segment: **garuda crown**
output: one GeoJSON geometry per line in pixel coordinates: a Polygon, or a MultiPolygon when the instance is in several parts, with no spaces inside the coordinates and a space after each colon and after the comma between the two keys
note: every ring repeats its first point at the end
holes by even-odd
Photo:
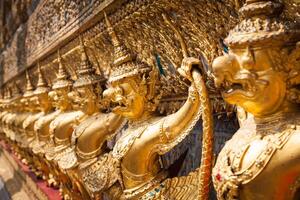
{"type": "Polygon", "coordinates": [[[65,67],[62,62],[62,58],[61,57],[59,49],[57,53],[58,55],[58,61],[59,67],[57,76],[56,80],[57,81],[53,84],[52,89],[58,89],[68,87],[73,85],[73,81],[70,78],[70,76],[67,71],[65,67]]]}
{"type": "Polygon", "coordinates": [[[105,15],[105,19],[107,26],[108,32],[111,38],[114,49],[114,59],[113,64],[108,82],[114,82],[122,79],[126,77],[130,77],[145,73],[151,71],[151,67],[135,58],[137,56],[133,56],[129,51],[123,43],[122,45],[114,30],[106,14],[103,15],[105,15]]]}
{"type": "Polygon", "coordinates": [[[50,90],[50,88],[47,83],[41,70],[40,64],[38,62],[38,81],[36,91],[35,89],[34,94],[39,94],[48,93],[50,90]]]}
{"type": "Polygon", "coordinates": [[[95,73],[95,69],[93,68],[92,64],[89,59],[87,55],[82,37],[81,35],[80,38],[80,47],[81,59],[81,63],[77,71],[78,78],[73,85],[75,88],[84,86],[89,85],[100,82],[105,82],[105,78],[95,73]]]}
{"type": "Polygon", "coordinates": [[[280,15],[283,8],[282,4],[273,0],[246,0],[245,5],[240,9],[243,19],[229,34],[227,38],[225,39],[225,43],[230,47],[236,47],[234,48],[249,46],[276,46],[285,43],[285,44],[292,43],[299,40],[300,36],[299,28],[299,24],[289,21],[280,19],[280,15]]]}
{"type": "Polygon", "coordinates": [[[34,88],[31,81],[28,71],[26,69],[26,87],[25,92],[23,96],[26,97],[30,97],[34,95],[34,88]]]}

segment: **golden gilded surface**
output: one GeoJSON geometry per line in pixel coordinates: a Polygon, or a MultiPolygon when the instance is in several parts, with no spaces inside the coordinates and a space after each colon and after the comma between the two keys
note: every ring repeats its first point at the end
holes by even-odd
{"type": "Polygon", "coordinates": [[[214,60],[212,67],[216,85],[223,89],[222,95],[225,101],[239,106],[251,114],[242,124],[240,129],[236,132],[232,139],[228,141],[219,155],[213,171],[213,180],[219,199],[299,199],[299,188],[294,186],[298,184],[299,164],[299,140],[298,119],[299,111],[298,104],[299,64],[299,25],[292,21],[282,20],[279,16],[283,8],[283,4],[273,1],[249,1],[240,10],[244,16],[243,20],[231,31],[225,41],[229,47],[229,53],[214,60]]]}
{"type": "Polygon", "coordinates": [[[300,31],[297,7],[291,1],[255,0],[219,2],[185,0],[127,1],[95,1],[94,7],[86,2],[75,5],[73,1],[59,1],[63,8],[57,16],[56,5],[49,1],[41,3],[28,21],[29,31],[25,41],[28,46],[28,63],[37,65],[37,70],[27,69],[23,75],[15,76],[16,82],[3,85],[3,96],[0,102],[0,130],[6,141],[10,143],[17,156],[40,178],[44,179],[50,187],[59,188],[62,199],[161,200],[210,200],[210,187],[212,180],[218,199],[279,199],[299,199],[299,176],[300,172],[299,151],[299,87],[300,31]],[[184,176],[180,176],[166,166],[163,156],[173,150],[184,141],[199,121],[202,125],[201,165],[184,176]],[[214,138],[213,115],[225,112],[230,115],[234,111],[236,105],[240,128],[226,144],[214,161],[213,142],[214,138]],[[46,26],[36,19],[40,17],[45,21],[46,26]],[[75,8],[86,11],[73,12],[75,8]],[[24,83],[24,94],[20,87],[24,83]],[[222,41],[230,28],[229,35],[222,41]],[[62,16],[70,16],[62,21],[62,16]],[[237,9],[241,18],[239,23],[237,9]]]}
{"type": "MultiPolygon", "coordinates": [[[[167,152],[184,139],[189,132],[198,120],[202,112],[204,123],[207,145],[202,157],[203,163],[202,167],[194,174],[193,179],[200,179],[200,184],[192,185],[183,193],[189,193],[186,197],[190,196],[193,191],[196,199],[207,199],[208,197],[211,157],[208,156],[212,154],[211,135],[212,123],[209,116],[211,114],[206,90],[201,76],[197,68],[201,66],[199,60],[192,57],[188,57],[186,47],[178,31],[177,35],[181,40],[182,50],[184,54],[184,58],[181,66],[178,70],[181,75],[191,82],[189,89],[188,98],[181,108],[176,112],[165,117],[158,116],[153,112],[156,108],[159,96],[159,90],[151,84],[160,84],[157,78],[157,71],[146,64],[143,63],[129,53],[126,47],[119,40],[107,17],[106,21],[114,48],[114,57],[113,72],[109,78],[110,86],[104,93],[104,96],[118,105],[111,111],[122,116],[129,120],[128,125],[123,134],[117,141],[113,149],[111,159],[116,161],[112,164],[120,170],[117,175],[118,176],[116,184],[124,191],[121,197],[114,196],[111,198],[132,199],[163,199],[174,198],[181,199],[183,195],[175,195],[179,193],[168,193],[169,189],[176,188],[179,190],[183,183],[187,183],[185,177],[172,182],[172,179],[166,179],[168,173],[164,170],[159,156],[167,152]],[[199,194],[197,188],[201,188],[199,194]],[[202,107],[199,106],[201,101],[202,107]]],[[[164,17],[167,23],[175,29],[168,20],[164,17]]]]}

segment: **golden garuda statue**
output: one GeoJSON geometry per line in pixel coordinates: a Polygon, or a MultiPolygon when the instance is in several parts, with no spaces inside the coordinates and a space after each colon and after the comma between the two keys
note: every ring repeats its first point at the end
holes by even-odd
{"type": "Polygon", "coordinates": [[[25,138],[25,133],[23,127],[23,123],[31,114],[28,109],[30,106],[27,107],[28,102],[24,97],[22,93],[22,91],[18,85],[19,84],[15,84],[15,88],[16,94],[15,98],[14,103],[16,107],[16,116],[12,123],[12,127],[11,127],[14,137],[13,135],[13,140],[16,145],[15,148],[16,153],[18,157],[23,163],[28,164],[26,158],[25,160],[26,152],[24,150],[22,145],[25,138]]]}
{"type": "Polygon", "coordinates": [[[52,87],[52,90],[49,94],[50,98],[55,102],[55,106],[57,110],[60,110],[60,114],[59,114],[50,122],[49,129],[49,139],[44,147],[45,153],[45,158],[47,161],[48,166],[50,166],[52,170],[51,178],[49,181],[50,185],[54,183],[58,182],[62,195],[66,199],[70,196],[71,190],[69,189],[67,181],[68,179],[63,172],[61,172],[55,160],[56,156],[65,149],[65,144],[69,144],[71,139],[71,135],[74,130],[75,125],[77,125],[77,121],[84,117],[84,113],[80,110],[76,110],[69,96],[73,86],[73,81],[70,76],[64,64],[59,49],[57,52],[58,72],[56,76],[56,79],[52,87]]]}
{"type": "Polygon", "coordinates": [[[71,139],[71,135],[73,131],[77,121],[84,116],[83,112],[75,109],[70,97],[70,93],[72,90],[73,85],[73,81],[70,76],[65,66],[62,62],[63,62],[59,50],[58,53],[58,71],[57,75],[56,80],[52,87],[53,91],[50,94],[55,101],[57,105],[57,109],[61,110],[61,114],[58,115],[50,124],[49,128],[51,140],[48,142],[45,155],[47,160],[51,161],[55,158],[55,154],[59,152],[61,146],[64,146],[64,144],[69,144],[71,139]]]}
{"type": "MultiPolygon", "coordinates": [[[[101,179],[94,178],[94,183],[100,183],[94,186],[105,190],[106,195],[112,199],[187,199],[208,199],[211,164],[212,144],[212,125],[210,108],[208,96],[205,85],[200,73],[200,60],[188,56],[183,42],[181,42],[183,51],[184,58],[182,62],[182,66],[178,69],[179,73],[190,82],[188,97],[186,101],[180,109],[173,114],[166,116],[160,116],[155,113],[158,104],[161,97],[160,83],[158,71],[155,67],[151,67],[139,60],[136,56],[132,55],[125,45],[121,43],[112,26],[107,16],[105,15],[109,34],[111,37],[114,49],[114,60],[109,80],[109,88],[104,92],[104,96],[117,105],[111,110],[129,120],[128,125],[121,136],[116,142],[112,152],[101,157],[97,163],[98,169],[96,177],[101,177],[101,179]],[[164,169],[160,156],[171,150],[175,146],[183,140],[193,127],[200,117],[201,113],[204,121],[204,147],[201,167],[196,172],[192,172],[189,176],[176,178],[168,178],[168,173],[164,169]]],[[[170,22],[166,19],[172,29],[175,29],[170,22]]],[[[179,33],[175,31],[179,37],[179,33]]]]}
{"type": "Polygon", "coordinates": [[[23,117],[22,115],[24,114],[24,108],[23,104],[21,100],[23,95],[21,90],[17,84],[15,83],[13,86],[13,97],[11,101],[11,102],[13,106],[15,115],[14,116],[10,121],[9,124],[11,131],[10,139],[15,143],[15,142],[19,141],[20,132],[18,130],[18,126],[23,117]]]}
{"type": "Polygon", "coordinates": [[[223,97],[228,103],[238,105],[253,116],[246,120],[232,138],[227,142],[219,155],[213,171],[213,181],[219,200],[228,199],[255,200],[260,199],[269,200],[273,199],[282,200],[299,199],[300,152],[299,111],[299,88],[300,78],[299,73],[300,65],[299,61],[300,53],[300,26],[294,22],[283,19],[280,15],[283,9],[282,3],[268,0],[247,0],[245,4],[240,10],[244,19],[231,31],[225,41],[229,48],[229,53],[215,59],[212,66],[216,85],[222,89],[223,97]]]}
{"type": "Polygon", "coordinates": [[[28,148],[29,146],[33,141],[35,137],[34,129],[34,125],[37,119],[38,120],[43,114],[43,112],[40,112],[40,108],[37,101],[36,96],[34,93],[34,88],[31,81],[28,71],[26,71],[26,87],[23,96],[24,101],[26,101],[27,108],[31,115],[27,117],[28,118],[24,120],[23,125],[23,130],[25,133],[25,139],[22,141],[22,145],[24,148],[28,148]]]}
{"type": "Polygon", "coordinates": [[[8,88],[7,94],[7,98],[6,101],[9,111],[9,112],[3,119],[2,118],[3,122],[4,131],[8,140],[11,141],[12,139],[12,135],[14,135],[14,134],[11,127],[11,123],[16,116],[16,105],[14,99],[15,101],[13,94],[12,88],[8,88]]]}
{"type": "MultiPolygon", "coordinates": [[[[73,192],[71,197],[76,195],[77,190],[84,199],[88,199],[91,197],[97,196],[99,191],[95,190],[91,185],[96,185],[96,182],[91,182],[95,177],[94,173],[97,173],[97,165],[95,164],[101,155],[108,152],[110,149],[106,146],[107,141],[112,139],[124,125],[124,121],[122,117],[113,113],[109,112],[106,103],[102,96],[106,81],[104,77],[95,73],[95,69],[92,64],[87,55],[82,36],[80,39],[80,44],[79,48],[81,57],[81,62],[77,72],[78,79],[73,84],[74,91],[68,94],[69,96],[74,103],[79,105],[79,111],[83,113],[82,117],[77,117],[72,134],[63,137],[65,142],[57,146],[58,151],[56,153],[55,159],[59,167],[64,171],[66,171],[71,180],[73,192]],[[86,174],[88,170],[91,174],[86,174]]],[[[61,137],[57,133],[55,136],[55,141],[62,141],[61,137]]]]}
{"type": "Polygon", "coordinates": [[[41,117],[44,113],[40,111],[40,108],[38,102],[34,93],[34,88],[30,77],[28,71],[26,71],[26,86],[25,91],[23,95],[23,100],[26,107],[29,113],[30,113],[27,118],[23,121],[22,126],[22,134],[21,138],[22,138],[20,146],[24,152],[24,158],[23,158],[30,168],[37,176],[41,176],[41,172],[37,169],[37,167],[33,165],[34,161],[33,157],[34,158],[32,150],[32,144],[35,138],[34,127],[35,122],[41,117]]]}
{"type": "Polygon", "coordinates": [[[35,138],[34,139],[30,146],[33,153],[35,162],[39,169],[43,174],[43,179],[47,180],[48,184],[52,184],[56,185],[57,183],[52,179],[54,172],[51,172],[51,168],[44,157],[45,155],[45,149],[46,145],[49,140],[50,136],[49,128],[50,124],[61,112],[61,110],[54,110],[55,106],[57,105],[54,99],[50,98],[49,93],[51,89],[47,83],[41,69],[41,68],[38,62],[38,80],[37,87],[34,92],[43,115],[38,118],[34,125],[35,138]]]}
{"type": "Polygon", "coordinates": [[[7,95],[6,90],[3,90],[1,91],[2,95],[0,103],[0,107],[1,111],[0,116],[0,126],[1,124],[0,128],[1,134],[3,137],[3,139],[6,139],[5,134],[3,130],[3,127],[2,118],[9,113],[7,109],[6,108],[6,101],[7,95]]]}

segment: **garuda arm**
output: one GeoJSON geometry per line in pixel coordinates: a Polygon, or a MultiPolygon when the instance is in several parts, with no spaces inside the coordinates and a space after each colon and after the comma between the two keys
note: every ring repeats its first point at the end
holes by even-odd
{"type": "Polygon", "coordinates": [[[166,182],[169,188],[168,193],[173,189],[175,191],[170,194],[174,195],[176,191],[180,193],[180,191],[184,191],[185,195],[196,195],[198,200],[199,199],[203,200],[208,198],[212,164],[213,150],[213,126],[211,108],[209,101],[208,93],[206,89],[205,83],[198,69],[194,69],[192,66],[199,65],[200,61],[197,59],[188,57],[183,60],[181,68],[178,71],[192,83],[189,89],[188,99],[179,111],[165,118],[162,126],[162,130],[165,140],[165,144],[162,144],[159,149],[159,153],[162,154],[167,152],[177,144],[182,141],[191,130],[199,119],[202,114],[203,132],[201,167],[195,172],[191,173],[186,177],[175,178],[174,180],[168,179],[166,182]],[[186,189],[179,189],[184,188],[186,189]]]}

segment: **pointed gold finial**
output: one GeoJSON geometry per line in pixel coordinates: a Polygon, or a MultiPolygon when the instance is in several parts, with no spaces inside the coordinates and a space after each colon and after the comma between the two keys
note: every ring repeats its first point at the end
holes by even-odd
{"type": "Polygon", "coordinates": [[[9,87],[7,87],[9,86],[5,87],[4,92],[3,102],[5,105],[9,105],[9,104],[11,101],[11,91],[9,87]]]}
{"type": "Polygon", "coordinates": [[[7,88],[4,88],[3,91],[3,99],[6,100],[7,98],[7,88]]]}
{"type": "Polygon", "coordinates": [[[27,69],[26,72],[26,87],[25,92],[23,96],[26,97],[31,97],[33,94],[34,88],[31,81],[28,71],[27,69]]]}
{"type": "Polygon", "coordinates": [[[11,99],[12,97],[12,92],[10,87],[8,87],[7,90],[7,99],[11,99]]]}
{"type": "Polygon", "coordinates": [[[38,81],[36,91],[35,89],[34,94],[37,94],[48,93],[50,89],[48,86],[48,85],[45,79],[41,69],[40,63],[38,61],[38,81]]]}
{"type": "Polygon", "coordinates": [[[139,73],[143,73],[147,71],[147,72],[151,70],[151,68],[147,65],[141,62],[137,62],[136,57],[131,54],[125,45],[121,43],[114,30],[105,12],[104,14],[105,20],[107,27],[108,32],[111,38],[112,43],[114,48],[114,53],[113,58],[114,60],[109,79],[109,83],[110,82],[116,81],[125,77],[134,76],[138,75],[139,73]]]}
{"type": "Polygon", "coordinates": [[[2,101],[3,100],[5,95],[5,93],[3,89],[0,90],[1,96],[2,101]]]}
{"type": "Polygon", "coordinates": [[[61,54],[59,48],[57,52],[58,56],[58,66],[59,64],[57,77],[56,80],[57,81],[53,84],[52,89],[57,89],[61,88],[70,87],[73,85],[73,81],[70,78],[70,76],[67,71],[65,67],[62,62],[61,54]]]}
{"type": "Polygon", "coordinates": [[[60,79],[67,79],[69,76],[65,67],[62,63],[62,60],[59,48],[57,52],[58,56],[58,63],[59,65],[57,78],[60,79]]]}
{"type": "Polygon", "coordinates": [[[79,67],[78,68],[77,73],[78,79],[75,81],[73,86],[75,87],[79,87],[87,85],[90,85],[100,81],[104,81],[105,79],[101,76],[95,73],[95,69],[92,65],[91,61],[90,61],[86,52],[85,46],[84,43],[83,38],[80,34],[79,41],[80,39],[80,46],[81,62],[79,67]]]}
{"type": "Polygon", "coordinates": [[[116,66],[120,65],[133,59],[133,57],[129,52],[129,51],[125,45],[121,43],[114,30],[106,14],[107,13],[104,13],[105,19],[107,26],[108,32],[111,38],[112,43],[114,48],[114,60],[113,64],[116,66]]]}
{"type": "Polygon", "coordinates": [[[39,63],[38,64],[38,82],[37,86],[39,87],[43,87],[47,86],[47,82],[46,82],[43,74],[39,63]]]}
{"type": "Polygon", "coordinates": [[[109,20],[108,19],[106,12],[104,12],[105,21],[107,26],[108,32],[109,33],[114,47],[118,47],[122,45],[121,44],[118,37],[117,36],[109,20]]]}
{"type": "Polygon", "coordinates": [[[92,70],[94,70],[90,64],[89,61],[88,56],[87,56],[85,47],[82,35],[80,35],[79,39],[80,43],[80,47],[81,61],[81,66],[80,70],[83,69],[89,69],[90,66],[90,70],[94,71],[92,70]]]}
{"type": "Polygon", "coordinates": [[[18,84],[15,82],[14,85],[14,97],[17,98],[22,96],[22,91],[18,84]]]}

